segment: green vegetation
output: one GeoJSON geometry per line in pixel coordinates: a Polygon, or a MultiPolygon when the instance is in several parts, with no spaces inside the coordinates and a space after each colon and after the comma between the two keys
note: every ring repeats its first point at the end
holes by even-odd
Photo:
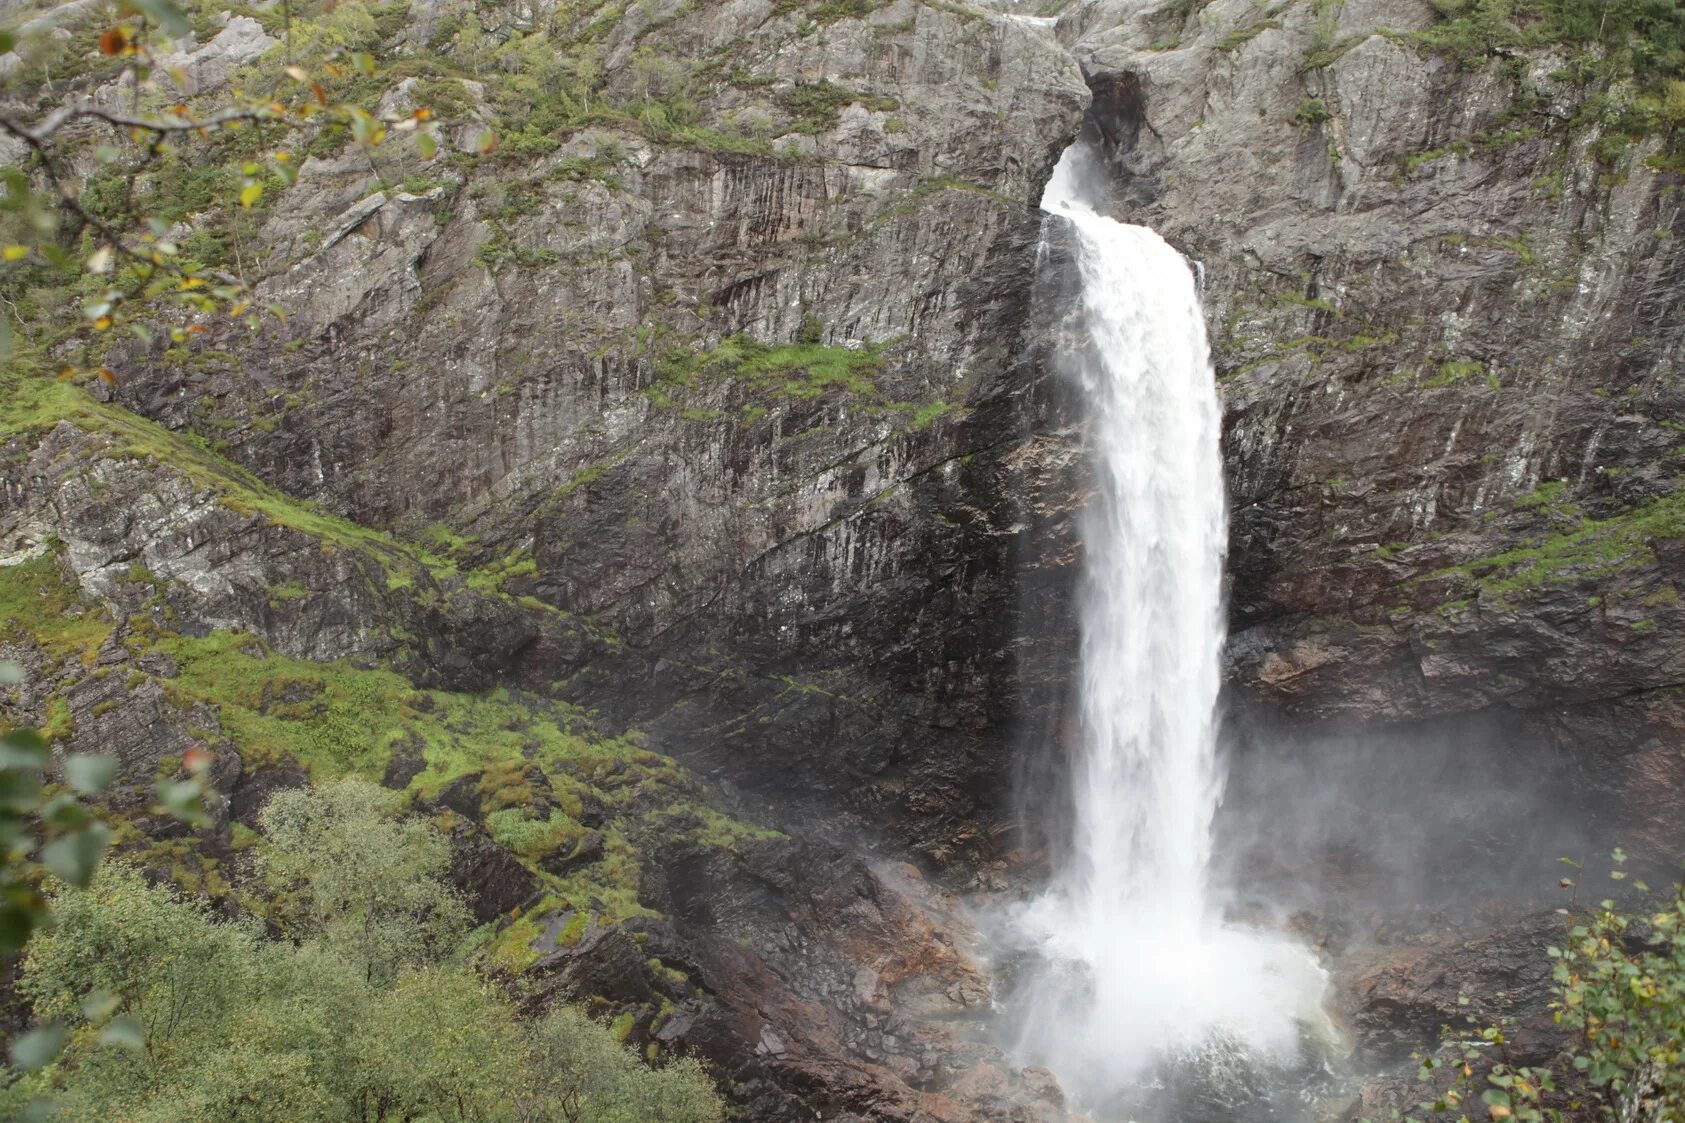
{"type": "Polygon", "coordinates": [[[845,89],[826,80],[815,83],[798,83],[780,97],[781,104],[792,117],[792,131],[811,134],[823,132],[835,127],[843,109],[855,102],[875,112],[892,112],[899,108],[899,102],[892,98],[865,95],[845,89]]]}
{"type": "MultiPolygon", "coordinates": [[[[111,836],[109,829],[97,821],[79,796],[96,796],[108,786],[117,764],[112,758],[79,753],[65,758],[59,768],[67,790],[49,790],[44,774],[50,759],[47,741],[35,730],[17,727],[0,736],[0,957],[11,957],[24,948],[37,928],[47,925],[51,911],[37,889],[48,874],[76,886],[87,886],[111,836]]],[[[0,681],[13,686],[22,680],[21,669],[11,663],[0,664],[0,681]]],[[[58,1047],[50,1034],[24,1046],[50,1052],[58,1047]]]]}
{"type": "MultiPolygon", "coordinates": [[[[426,862],[383,862],[385,881],[338,859],[326,874],[297,869],[310,888],[305,911],[320,924],[300,932],[303,942],[265,940],[260,925],[220,920],[199,903],[179,899],[127,865],[107,865],[89,890],[61,889],[52,900],[58,924],[31,945],[18,987],[46,1022],[38,1031],[66,1043],[61,1056],[14,1060],[23,1071],[0,1095],[0,1115],[57,1119],[352,1121],[374,1119],[514,1121],[540,1118],[613,1123],[710,1123],[723,1118],[723,1103],[700,1066],[685,1059],[651,1071],[612,1035],[573,1010],[557,1005],[537,1021],[520,1018],[512,1001],[437,944],[404,927],[386,927],[378,954],[396,973],[372,981],[354,931],[369,914],[359,895],[377,892],[388,905],[423,903],[436,911],[453,897],[426,862]]],[[[365,827],[377,832],[376,851],[431,829],[395,820],[355,783],[294,797],[286,812],[272,803],[265,821],[326,815],[337,823],[339,859],[348,859],[365,827]]],[[[296,862],[300,853],[272,830],[257,848],[272,866],[296,862]]],[[[435,837],[422,851],[442,853],[443,840],[435,837]]]]}
{"type": "Polygon", "coordinates": [[[55,554],[49,553],[0,570],[0,638],[29,638],[55,659],[77,658],[89,666],[114,627],[104,607],[84,598],[61,575],[55,554]]]}
{"type": "Polygon", "coordinates": [[[353,967],[368,985],[390,987],[402,969],[440,960],[462,939],[471,924],[467,909],[446,883],[451,857],[447,841],[427,823],[404,816],[404,797],[366,781],[348,778],[318,789],[291,789],[275,794],[263,811],[262,827],[268,843],[259,850],[259,871],[268,918],[286,938],[300,944],[312,943],[353,967]]]}
{"type": "MultiPolygon", "coordinates": [[[[1678,492],[1608,519],[1577,519],[1572,528],[1549,535],[1537,543],[1430,573],[1423,580],[1462,577],[1473,581],[1485,596],[1500,598],[1544,587],[1596,580],[1655,560],[1650,541],[1685,537],[1685,492],[1678,492]]],[[[1540,498],[1522,497],[1522,505],[1554,503],[1555,492],[1540,498]]]]}
{"type": "MultiPolygon", "coordinates": [[[[1521,1064],[1512,1056],[1509,1024],[1481,1025],[1471,1017],[1466,1027],[1444,1027],[1445,1043],[1435,1055],[1423,1058],[1418,1077],[1431,1096],[1406,1118],[1412,1123],[1431,1118],[1512,1120],[1516,1123],[1565,1123],[1569,1120],[1677,1119],[1685,1115],[1685,965],[1685,886],[1679,886],[1634,913],[1605,898],[1591,909],[1567,908],[1563,943],[1546,949],[1552,967],[1554,1020],[1571,1035],[1566,1048],[1542,1064],[1521,1064]]],[[[1616,850],[1611,880],[1627,881],[1626,855],[1616,850]]],[[[1641,881],[1633,883],[1641,895],[1651,892],[1641,881]]]]}
{"type": "Polygon", "coordinates": [[[1265,31],[1282,28],[1282,20],[1276,17],[1268,17],[1254,20],[1239,27],[1224,37],[1215,44],[1215,49],[1224,52],[1235,51],[1265,31]]]}
{"type": "MultiPolygon", "coordinates": [[[[646,836],[691,837],[710,845],[731,846],[768,835],[704,807],[695,784],[673,761],[640,747],[638,734],[607,738],[596,731],[588,714],[564,704],[501,690],[482,695],[419,689],[401,674],[342,662],[320,663],[280,656],[254,636],[225,630],[198,637],[177,634],[136,616],[123,640],[134,656],[158,651],[171,657],[177,675],[158,680],[167,701],[185,710],[202,703],[215,711],[222,734],[236,745],[248,767],[297,761],[319,785],[347,776],[379,781],[395,754],[413,754],[423,765],[405,790],[408,797],[436,798],[448,784],[478,775],[479,804],[497,841],[506,843],[565,901],[600,901],[605,923],[650,912],[637,899],[642,874],[636,841],[646,836]],[[551,856],[573,857],[585,832],[577,823],[588,806],[618,816],[604,831],[602,851],[555,875],[541,866],[551,856]]],[[[80,600],[49,558],[0,570],[0,604],[25,604],[34,596],[49,609],[12,622],[42,647],[76,656],[88,649],[86,616],[98,619],[101,640],[112,628],[104,613],[80,600]]],[[[184,854],[157,852],[180,884],[199,885],[206,871],[184,854]]],[[[331,838],[332,822],[324,818],[305,833],[331,838]]]]}
{"type": "Polygon", "coordinates": [[[1332,115],[1324,102],[1318,98],[1307,98],[1296,112],[1293,119],[1296,124],[1317,125],[1330,119],[1332,115]]]}
{"type": "Polygon", "coordinates": [[[879,395],[871,376],[879,369],[886,344],[868,345],[857,350],[808,342],[775,345],[762,343],[737,334],[706,350],[678,343],[666,349],[657,365],[659,381],[644,392],[654,404],[668,408],[676,404],[674,395],[682,389],[695,387],[701,378],[729,378],[756,391],[804,399],[835,391],[873,399],[879,395]]]}
{"type": "Polygon", "coordinates": [[[1484,374],[1486,369],[1482,362],[1471,360],[1448,360],[1441,364],[1436,374],[1422,384],[1428,388],[1441,388],[1460,384],[1472,377],[1484,374]]]}
{"type": "MultiPolygon", "coordinates": [[[[1593,87],[1575,123],[1599,126],[1606,130],[1597,153],[1600,160],[1610,165],[1630,140],[1654,133],[1667,134],[1674,150],[1685,121],[1685,7],[1670,0],[1432,0],[1442,19],[1435,26],[1412,36],[1424,48],[1475,67],[1489,58],[1532,47],[1566,47],[1572,52],[1564,76],[1593,87]]],[[[1678,158],[1676,153],[1660,157],[1664,166],[1678,158]]]]}
{"type": "Polygon", "coordinates": [[[1473,59],[1520,47],[1563,44],[1601,51],[1603,56],[1586,55],[1576,60],[1576,66],[1637,75],[1642,81],[1685,76],[1685,11],[1670,0],[1432,0],[1441,22],[1419,36],[1423,44],[1458,58],[1473,59]]]}

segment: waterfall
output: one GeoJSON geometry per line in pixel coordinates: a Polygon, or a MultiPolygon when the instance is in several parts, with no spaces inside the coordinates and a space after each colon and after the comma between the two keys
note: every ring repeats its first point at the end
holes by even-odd
{"type": "Polygon", "coordinates": [[[1211,897],[1212,826],[1223,788],[1216,749],[1226,519],[1220,451],[1220,413],[1195,277],[1188,262],[1153,231],[1103,217],[1084,198],[1086,152],[1073,145],[1048,184],[1041,207],[1062,219],[1080,272],[1082,350],[1074,371],[1085,406],[1094,489],[1082,513],[1080,731],[1073,762],[1069,851],[1050,888],[1016,919],[1037,963],[1021,987],[1021,1053],[1049,1067],[1087,1108],[1101,1107],[1143,1083],[1164,1084],[1166,1069],[1297,1065],[1303,1024],[1318,1019],[1323,976],[1310,954],[1281,936],[1226,923],[1211,897]]]}

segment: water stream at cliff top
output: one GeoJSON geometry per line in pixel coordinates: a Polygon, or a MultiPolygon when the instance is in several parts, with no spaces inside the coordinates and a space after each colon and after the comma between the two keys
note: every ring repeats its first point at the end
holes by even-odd
{"type": "Polygon", "coordinates": [[[1101,1118],[1178,1117],[1205,1120],[1291,1117],[1266,1091],[1315,1066],[1316,1038],[1325,1033],[1324,974],[1308,950],[1284,935],[1226,922],[1211,891],[1212,827],[1223,789],[1216,748],[1226,529],[1219,408],[1196,281],[1187,261],[1154,232],[1098,214],[1083,192],[1092,158],[1073,145],[1046,188],[1041,207],[1065,220],[1080,275],[1081,322],[1087,345],[1074,367],[1087,416],[1094,490],[1082,513],[1080,700],[1069,845],[1051,886],[1013,919],[1021,946],[1030,949],[1014,998],[1021,1058],[1050,1067],[1081,1106],[1101,1118]]]}

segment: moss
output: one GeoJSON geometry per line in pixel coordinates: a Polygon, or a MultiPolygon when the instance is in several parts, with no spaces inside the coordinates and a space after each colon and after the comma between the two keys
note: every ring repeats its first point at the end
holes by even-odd
{"type": "Polygon", "coordinates": [[[581,908],[572,916],[557,937],[558,944],[565,947],[575,947],[589,929],[591,921],[589,914],[581,908]]]}
{"type": "Polygon", "coordinates": [[[647,392],[655,404],[677,405],[671,396],[683,387],[694,386],[700,377],[731,378],[754,390],[806,400],[833,391],[873,398],[879,393],[871,377],[880,369],[885,343],[854,349],[813,343],[765,344],[737,334],[723,340],[713,348],[702,349],[682,344],[668,348],[658,365],[660,381],[647,392]]]}
{"type": "Polygon", "coordinates": [[[1519,510],[1547,510],[1556,506],[1560,501],[1567,486],[1564,481],[1545,481],[1537,485],[1532,491],[1515,499],[1512,504],[1519,510]]]}
{"type": "Polygon", "coordinates": [[[1235,51],[1265,31],[1283,27],[1280,18],[1270,17],[1241,26],[1224,37],[1215,44],[1215,49],[1224,52],[1235,51]]]}
{"type": "Polygon", "coordinates": [[[872,111],[891,112],[899,108],[899,102],[892,98],[854,92],[825,80],[815,83],[798,83],[779,97],[780,104],[792,117],[791,130],[799,133],[814,134],[830,130],[837,125],[842,109],[857,103],[872,111]]]}
{"type": "Polygon", "coordinates": [[[1330,119],[1332,115],[1324,101],[1318,98],[1307,98],[1301,105],[1294,115],[1293,120],[1295,124],[1312,125],[1318,125],[1330,119]]]}
{"type": "Polygon", "coordinates": [[[1432,388],[1441,388],[1456,385],[1466,381],[1471,377],[1482,375],[1486,369],[1482,362],[1470,360],[1450,360],[1441,364],[1436,375],[1424,382],[1424,386],[1432,388]]]}
{"type": "Polygon", "coordinates": [[[496,842],[527,862],[534,863],[563,850],[571,857],[587,830],[563,811],[551,810],[541,817],[531,817],[525,807],[509,806],[490,813],[486,819],[487,828],[496,842]]]}
{"type": "Polygon", "coordinates": [[[216,493],[224,506],[239,513],[260,515],[270,522],[312,536],[332,547],[361,551],[383,567],[415,577],[433,571],[449,574],[455,567],[385,534],[320,510],[275,489],[210,450],[189,435],[171,431],[113,404],[96,401],[74,383],[15,373],[0,382],[0,437],[34,435],[64,421],[110,439],[112,455],[150,460],[181,472],[196,484],[216,493]]]}
{"type": "Polygon", "coordinates": [[[113,631],[113,622],[103,606],[82,596],[75,586],[66,581],[52,552],[16,565],[0,568],[0,635],[30,639],[54,659],[78,658],[88,665],[113,631]]]}
{"type": "Polygon", "coordinates": [[[75,732],[75,722],[67,701],[64,697],[55,696],[48,700],[44,719],[39,732],[49,741],[67,740],[75,732]]]}
{"type": "Polygon", "coordinates": [[[1655,561],[1650,544],[1653,540],[1685,537],[1685,492],[1679,492],[1606,519],[1579,518],[1571,529],[1549,535],[1535,544],[1463,563],[1428,574],[1423,580],[1459,577],[1473,581],[1483,594],[1499,598],[1547,587],[1599,580],[1655,561]]]}
{"type": "Polygon", "coordinates": [[[537,572],[537,561],[525,550],[514,550],[490,565],[469,571],[466,575],[466,582],[469,587],[484,592],[500,591],[505,581],[513,578],[534,576],[537,572]]]}
{"type": "Polygon", "coordinates": [[[268,588],[269,599],[273,602],[282,602],[307,598],[311,593],[310,589],[295,581],[282,581],[268,588]]]}
{"type": "Polygon", "coordinates": [[[922,430],[955,409],[953,405],[944,400],[940,400],[918,407],[908,421],[908,429],[915,431],[922,430]]]}

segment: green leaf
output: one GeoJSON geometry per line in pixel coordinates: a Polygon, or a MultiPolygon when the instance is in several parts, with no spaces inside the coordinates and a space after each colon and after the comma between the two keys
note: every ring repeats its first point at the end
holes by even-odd
{"type": "Polygon", "coordinates": [[[113,992],[106,990],[96,990],[81,1005],[82,1014],[91,1022],[100,1022],[114,1014],[121,1004],[121,998],[113,992]]]}
{"type": "Polygon", "coordinates": [[[181,38],[190,34],[191,28],[183,12],[170,0],[125,0],[126,5],[139,12],[155,22],[171,37],[181,38]]]}
{"type": "Polygon", "coordinates": [[[0,808],[9,808],[26,811],[33,810],[40,797],[42,782],[38,768],[6,764],[0,767],[0,808]]]}
{"type": "Polygon", "coordinates": [[[426,133],[420,133],[416,138],[416,148],[424,160],[432,160],[437,153],[437,142],[432,136],[426,133]]]}
{"type": "Polygon", "coordinates": [[[50,842],[41,850],[41,862],[53,873],[66,882],[79,888],[85,888],[90,881],[110,835],[109,829],[96,823],[85,829],[50,842]]]}
{"type": "Polygon", "coordinates": [[[0,955],[11,955],[20,952],[37,922],[37,911],[21,903],[13,901],[2,901],[0,905],[0,955]]]}
{"type": "Polygon", "coordinates": [[[99,1041],[102,1045],[123,1047],[139,1050],[145,1047],[144,1033],[141,1024],[133,1015],[124,1014],[112,1019],[100,1034],[99,1041]]]}
{"type": "Polygon", "coordinates": [[[34,1069],[49,1063],[57,1056],[67,1035],[67,1028],[59,1022],[48,1022],[23,1034],[12,1043],[10,1055],[13,1064],[20,1069],[34,1069]]]}
{"type": "Polygon", "coordinates": [[[194,780],[160,781],[155,785],[155,793],[167,812],[188,822],[196,822],[202,813],[199,784],[194,780]]]}
{"type": "Polygon", "coordinates": [[[239,202],[242,207],[249,208],[260,199],[264,191],[264,185],[258,181],[250,181],[242,189],[239,196],[239,202]]]}
{"type": "Polygon", "coordinates": [[[54,797],[41,808],[40,817],[45,823],[62,830],[79,828],[90,822],[92,817],[88,810],[72,795],[65,793],[54,797]]]}
{"type": "Polygon", "coordinates": [[[4,30],[0,30],[0,53],[8,52],[14,49],[17,42],[15,33],[8,29],[4,30]]]}
{"type": "Polygon", "coordinates": [[[36,730],[20,727],[9,732],[0,739],[0,766],[43,767],[48,759],[48,748],[46,742],[36,730]]]}
{"type": "Polygon", "coordinates": [[[116,772],[118,760],[112,755],[79,753],[70,755],[65,759],[63,768],[66,781],[79,792],[88,795],[98,794],[108,787],[116,772]]]}

